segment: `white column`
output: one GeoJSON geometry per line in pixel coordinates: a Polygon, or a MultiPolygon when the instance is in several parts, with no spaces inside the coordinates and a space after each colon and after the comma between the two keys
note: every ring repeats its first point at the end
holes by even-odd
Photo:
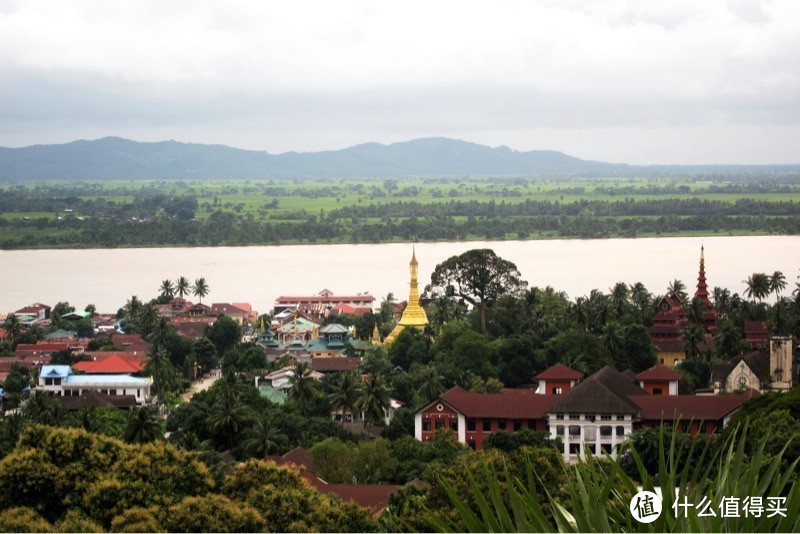
{"type": "Polygon", "coordinates": [[[419,413],[415,415],[414,425],[415,431],[415,438],[421,441],[422,439],[422,414],[419,413]]]}
{"type": "Polygon", "coordinates": [[[464,415],[460,414],[458,416],[458,441],[463,444],[466,444],[466,419],[464,415]]]}

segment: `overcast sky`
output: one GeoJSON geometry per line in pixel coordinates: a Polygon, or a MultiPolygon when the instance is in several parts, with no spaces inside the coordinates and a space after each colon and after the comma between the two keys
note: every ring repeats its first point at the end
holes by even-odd
{"type": "Polygon", "coordinates": [[[370,141],[389,143],[423,137],[443,136],[520,150],[557,150],[585,159],[633,163],[800,163],[800,0],[700,0],[378,1],[164,1],[0,0],[0,146],[14,147],[116,136],[142,141],[167,140],[221,144],[276,153],[336,149],[370,141]]]}

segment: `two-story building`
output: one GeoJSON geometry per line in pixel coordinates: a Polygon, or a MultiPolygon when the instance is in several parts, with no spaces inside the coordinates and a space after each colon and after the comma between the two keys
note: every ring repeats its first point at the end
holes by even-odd
{"type": "Polygon", "coordinates": [[[79,396],[92,392],[96,392],[111,396],[128,396],[135,400],[136,404],[145,405],[150,399],[150,391],[152,384],[152,378],[148,377],[144,378],[136,377],[126,374],[75,374],[69,366],[63,365],[46,365],[41,368],[37,389],[49,392],[58,396],[79,396]]]}

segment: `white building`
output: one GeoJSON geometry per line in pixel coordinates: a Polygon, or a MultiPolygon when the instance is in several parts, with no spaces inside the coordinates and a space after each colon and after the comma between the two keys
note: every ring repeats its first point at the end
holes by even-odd
{"type": "Polygon", "coordinates": [[[50,392],[59,396],[80,396],[91,391],[111,396],[133,396],[137,404],[145,405],[150,399],[150,389],[152,385],[152,377],[142,378],[124,374],[73,374],[71,366],[61,365],[46,365],[41,368],[37,389],[50,392]]]}

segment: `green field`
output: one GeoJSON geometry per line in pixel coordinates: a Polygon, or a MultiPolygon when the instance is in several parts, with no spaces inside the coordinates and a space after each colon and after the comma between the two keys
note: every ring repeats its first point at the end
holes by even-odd
{"type": "Polygon", "coordinates": [[[260,244],[264,243],[398,241],[410,239],[525,239],[733,233],[738,234],[794,233],[800,214],[800,176],[769,176],[761,177],[723,177],[717,180],[584,178],[542,180],[519,177],[480,177],[461,180],[432,178],[319,180],[305,179],[259,180],[88,182],[43,182],[20,184],[0,183],[0,245],[6,248],[68,246],[94,246],[95,242],[113,246],[159,246],[189,244],[260,244]],[[143,236],[126,235],[129,230],[143,236]],[[289,228],[302,226],[302,231],[289,228]]]}

